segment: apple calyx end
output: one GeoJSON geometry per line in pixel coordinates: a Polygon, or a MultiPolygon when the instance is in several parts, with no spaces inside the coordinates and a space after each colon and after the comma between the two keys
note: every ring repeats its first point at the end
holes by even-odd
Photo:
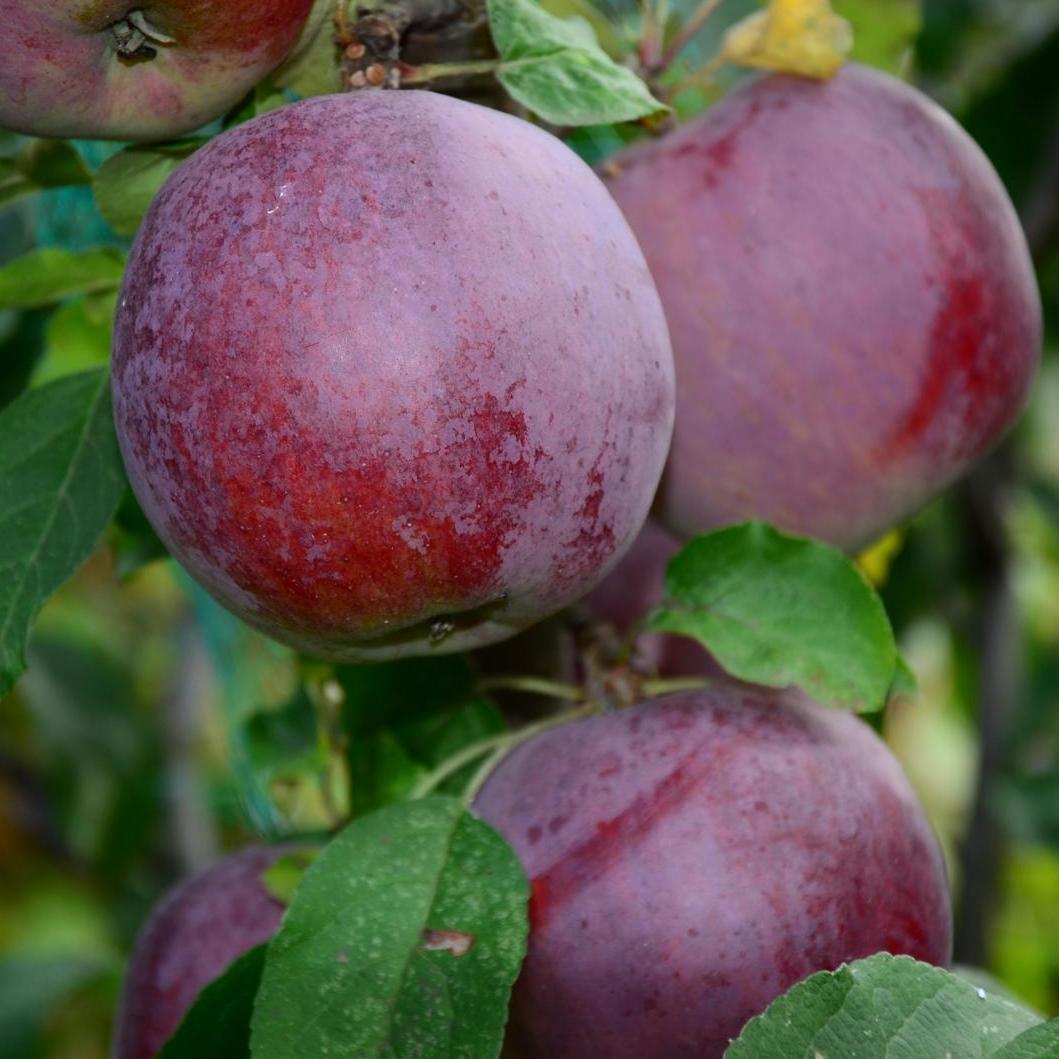
{"type": "Polygon", "coordinates": [[[156,57],[158,47],[170,46],[176,43],[176,39],[166,34],[153,25],[142,10],[136,9],[129,12],[120,20],[112,24],[109,28],[114,48],[120,57],[129,60],[148,60],[156,57]]]}

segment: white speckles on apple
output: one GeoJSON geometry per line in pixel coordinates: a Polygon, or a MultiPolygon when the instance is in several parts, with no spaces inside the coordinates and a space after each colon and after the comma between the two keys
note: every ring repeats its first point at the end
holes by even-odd
{"type": "Polygon", "coordinates": [[[612,203],[587,167],[553,138],[509,117],[433,94],[402,93],[312,99],[238,127],[214,141],[175,173],[154,206],[134,249],[116,340],[114,385],[120,435],[131,478],[171,549],[223,600],[267,630],[313,653],[352,659],[433,649],[458,650],[512,633],[584,593],[616,560],[640,527],[656,485],[671,429],[673,388],[665,323],[638,249],[612,203]],[[378,638],[450,614],[466,617],[437,644],[378,638]],[[392,158],[412,135],[431,174],[431,188],[392,158]],[[519,163],[502,163],[487,147],[500,134],[519,145],[519,163]],[[608,292],[617,279],[636,295],[616,312],[608,292]],[[505,206],[481,192],[504,182],[505,206]],[[582,313],[567,311],[576,289],[582,313]],[[282,187],[291,189],[271,214],[282,187]]]}

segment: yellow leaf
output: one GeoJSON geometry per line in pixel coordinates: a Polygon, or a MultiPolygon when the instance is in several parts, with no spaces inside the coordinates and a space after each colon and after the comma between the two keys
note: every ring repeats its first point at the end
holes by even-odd
{"type": "Polygon", "coordinates": [[[878,541],[857,557],[857,564],[862,572],[874,586],[879,587],[886,583],[891,565],[903,546],[903,534],[899,531],[892,531],[878,541]]]}
{"type": "Polygon", "coordinates": [[[850,23],[833,12],[830,0],[772,0],[766,10],[750,16],[731,27],[723,40],[722,57],[733,64],[771,70],[824,80],[836,75],[852,50],[853,38],[850,23]]]}

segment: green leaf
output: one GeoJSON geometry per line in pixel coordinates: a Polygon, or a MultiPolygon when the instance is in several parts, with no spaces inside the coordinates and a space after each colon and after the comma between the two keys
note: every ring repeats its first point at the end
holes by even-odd
{"type": "Polygon", "coordinates": [[[1059,1054],[1059,1019],[1035,1027],[1026,1031],[1014,1040],[1008,1043],[994,1053],[993,1059],[1055,1059],[1059,1054]]]}
{"type": "Polygon", "coordinates": [[[307,848],[284,855],[272,863],[261,876],[265,888],[272,897],[283,904],[290,903],[301,880],[308,868],[320,854],[318,850],[307,848]]]}
{"type": "Polygon", "coordinates": [[[285,61],[274,73],[269,80],[279,88],[291,90],[304,97],[334,93],[341,87],[341,74],[338,49],[336,45],[334,20],[336,9],[335,0],[316,0],[299,40],[285,61]]]}
{"type": "Polygon", "coordinates": [[[120,235],[130,236],[135,233],[143,216],[157,193],[171,173],[184,161],[208,141],[202,138],[192,138],[164,145],[139,145],[128,148],[111,157],[100,168],[93,183],[93,192],[97,208],[113,229],[120,235]]]}
{"type": "Polygon", "coordinates": [[[488,1059],[500,1053],[509,995],[526,949],[528,885],[514,854],[498,835],[452,799],[432,798],[392,806],[348,824],[307,871],[269,949],[253,1020],[252,1047],[255,1059],[416,1056],[422,1059],[488,1059]]]}
{"type": "Polygon", "coordinates": [[[27,652],[28,668],[19,685],[19,697],[33,723],[34,740],[52,808],[79,861],[101,885],[124,885],[163,824],[166,801],[157,779],[165,764],[157,720],[144,712],[130,660],[121,653],[129,647],[129,631],[116,621],[103,623],[90,603],[69,601],[69,606],[53,607],[34,632],[27,652]]]}
{"type": "MultiPolygon", "coordinates": [[[[993,996],[946,971],[906,957],[881,954],[844,966],[837,971],[815,974],[772,1003],[766,1011],[749,1022],[737,1040],[725,1051],[725,1059],[913,1059],[1002,1056],[1001,1048],[1040,1021],[1037,1016],[1002,998],[993,996]]],[[[1022,1058],[1017,1052],[1003,1059],[1022,1058]]]]}
{"type": "Polygon", "coordinates": [[[108,374],[101,369],[65,378],[23,394],[0,413],[0,696],[7,693],[24,666],[24,651],[30,625],[41,604],[87,559],[114,514],[126,485],[113,425],[108,374]]]}
{"type": "Polygon", "coordinates": [[[666,110],[631,70],[615,64],[601,52],[567,49],[549,55],[500,66],[497,76],[511,97],[551,124],[565,126],[579,126],[630,121],[666,110]]]}
{"type": "Polygon", "coordinates": [[[108,292],[100,295],[92,295],[67,302],[51,315],[46,327],[44,353],[33,370],[32,385],[38,386],[64,376],[108,364],[110,357],[117,292],[108,292]]]}
{"type": "Polygon", "coordinates": [[[119,578],[125,578],[149,563],[168,557],[168,552],[148,520],[130,488],[126,490],[116,513],[113,537],[117,574],[119,578]]]}
{"type": "Polygon", "coordinates": [[[993,795],[996,806],[1003,818],[1007,830],[1025,844],[1044,846],[1054,850],[1059,848],[1059,771],[1054,766],[1044,771],[1017,772],[1002,779],[993,795]]]}
{"type": "MultiPolygon", "coordinates": [[[[407,796],[418,781],[428,772],[465,747],[505,730],[507,724],[496,706],[477,692],[475,677],[465,657],[443,656],[419,659],[406,659],[384,664],[336,667],[335,676],[344,690],[343,722],[348,735],[350,769],[353,780],[353,811],[360,815],[407,796]]],[[[441,789],[444,793],[461,793],[473,765],[448,779],[441,789]]]]}
{"type": "Polygon", "coordinates": [[[91,183],[92,175],[81,156],[68,142],[57,140],[34,140],[20,152],[10,157],[0,158],[0,205],[10,202],[24,195],[51,188],[86,185],[91,183]]]}
{"type": "Polygon", "coordinates": [[[0,1039],[5,1059],[33,1059],[42,1054],[40,1034],[52,1010],[67,997],[105,974],[108,968],[98,961],[73,952],[61,954],[8,956],[0,961],[0,1039]]]}
{"type": "Polygon", "coordinates": [[[223,126],[225,131],[292,102],[291,96],[283,89],[277,88],[269,79],[257,84],[240,103],[225,116],[223,126]]]}
{"type": "Polygon", "coordinates": [[[494,42],[505,64],[533,57],[545,57],[565,49],[588,50],[599,47],[594,33],[587,21],[579,17],[562,19],[550,14],[533,0],[490,0],[489,7],[490,26],[494,42]]]}
{"type": "MultiPolygon", "coordinates": [[[[218,682],[222,724],[228,747],[230,793],[255,831],[266,837],[279,838],[290,826],[267,791],[268,778],[283,769],[282,752],[257,760],[257,750],[248,723],[263,712],[282,711],[296,688],[296,667],[292,650],[251,629],[218,603],[187,574],[177,568],[179,581],[189,595],[218,682]]],[[[312,740],[314,719],[310,706],[307,716],[298,708],[291,738],[296,745],[303,746],[302,735],[312,740]]]]}
{"type": "Polygon", "coordinates": [[[590,0],[541,0],[541,6],[545,11],[559,19],[581,18],[589,24],[603,50],[613,58],[620,59],[631,50],[606,13],[590,0]]]}
{"type": "Polygon", "coordinates": [[[895,698],[906,698],[915,699],[919,691],[917,677],[902,655],[898,655],[896,659],[896,665],[891,685],[888,694],[888,699],[895,698]]]}
{"type": "Polygon", "coordinates": [[[897,659],[893,633],[879,597],[853,563],[836,549],[818,542],[787,536],[762,523],[745,523],[693,540],[669,565],[666,578],[667,602],[649,620],[651,630],[681,634],[698,639],[733,677],[773,687],[797,686],[822,703],[863,712],[881,709],[894,678],[897,659]]]}
{"type": "Polygon", "coordinates": [[[48,247],[31,251],[0,268],[0,309],[26,309],[47,306],[81,294],[93,294],[114,291],[120,286],[126,257],[118,250],[106,246],[78,252],[48,247]]]}
{"type": "Polygon", "coordinates": [[[1007,985],[1000,981],[993,975],[983,969],[966,965],[955,964],[950,969],[953,974],[969,983],[977,989],[984,989],[987,994],[999,997],[1025,1009],[1039,1018],[1044,1018],[1041,1014],[1011,991],[1007,985]]]}
{"type": "Polygon", "coordinates": [[[664,112],[667,108],[652,96],[646,86],[631,70],[614,62],[600,47],[590,24],[581,18],[559,19],[545,11],[533,0],[487,0],[492,35],[502,60],[496,75],[512,97],[545,120],[556,125],[570,126],[617,123],[664,112]]]}
{"type": "Polygon", "coordinates": [[[262,944],[250,950],[233,962],[223,974],[204,988],[173,1035],[158,1054],[158,1059],[200,1059],[211,1056],[222,1056],[226,1059],[249,1059],[251,1017],[265,962],[266,945],[262,944]]]}
{"type": "Polygon", "coordinates": [[[922,25],[921,0],[834,0],[835,11],[851,23],[854,33],[853,58],[861,62],[897,73],[907,69],[914,44],[922,25]]]}

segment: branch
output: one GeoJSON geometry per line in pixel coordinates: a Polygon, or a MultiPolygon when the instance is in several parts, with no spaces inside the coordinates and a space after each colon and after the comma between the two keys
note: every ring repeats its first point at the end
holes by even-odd
{"type": "Polygon", "coordinates": [[[978,657],[978,723],[980,742],[978,780],[971,821],[960,851],[963,887],[956,918],[956,961],[978,966],[985,963],[998,901],[1004,836],[992,809],[994,795],[1005,766],[1005,750],[1022,683],[1020,664],[1020,628],[1017,605],[1012,585],[1012,558],[1005,518],[1014,481],[1014,467],[1011,447],[1005,447],[971,476],[961,492],[975,571],[982,599],[973,639],[978,657]]]}
{"type": "Polygon", "coordinates": [[[649,72],[656,76],[669,68],[676,59],[681,51],[693,40],[719,6],[722,0],[702,0],[699,6],[681,28],[649,72]]]}
{"type": "Polygon", "coordinates": [[[178,654],[178,668],[163,704],[162,722],[168,793],[169,834],[174,860],[184,874],[191,873],[214,861],[218,853],[218,842],[206,794],[206,787],[198,754],[198,746],[203,720],[202,707],[208,693],[210,681],[210,665],[197,625],[188,619],[179,633],[183,649],[178,654]]]}

